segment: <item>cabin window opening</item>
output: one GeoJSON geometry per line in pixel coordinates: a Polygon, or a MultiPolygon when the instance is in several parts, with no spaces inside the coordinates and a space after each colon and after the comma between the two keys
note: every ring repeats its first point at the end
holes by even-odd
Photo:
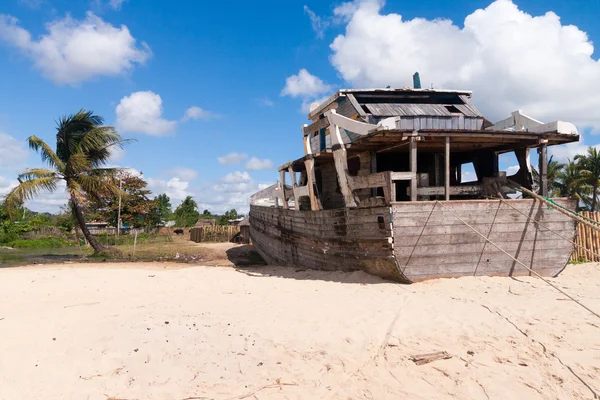
{"type": "Polygon", "coordinates": [[[348,160],[348,171],[350,176],[358,176],[358,173],[360,169],[360,158],[358,157],[354,157],[349,159],[348,160]]]}
{"type": "Polygon", "coordinates": [[[381,230],[385,229],[385,220],[383,216],[378,216],[377,218],[377,222],[380,230],[381,228],[381,230]]]}
{"type": "Polygon", "coordinates": [[[323,193],[323,184],[322,173],[320,169],[316,169],[315,173],[315,177],[317,189],[319,193],[323,193]]]}
{"type": "Polygon", "coordinates": [[[463,115],[460,110],[453,105],[446,105],[444,106],[450,113],[463,115]]]}
{"type": "Polygon", "coordinates": [[[475,171],[474,164],[471,162],[467,163],[462,164],[459,170],[461,175],[460,177],[457,177],[457,181],[463,183],[478,182],[478,178],[476,173],[475,171]]]}

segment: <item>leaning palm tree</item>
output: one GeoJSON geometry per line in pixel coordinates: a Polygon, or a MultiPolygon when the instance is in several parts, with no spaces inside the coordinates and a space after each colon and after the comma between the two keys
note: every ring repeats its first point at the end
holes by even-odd
{"type": "Polygon", "coordinates": [[[63,117],[57,122],[57,143],[55,152],[40,138],[33,136],[28,138],[29,147],[39,153],[42,159],[51,169],[38,168],[25,170],[18,178],[20,184],[6,196],[5,206],[10,213],[26,201],[38,196],[43,190],[56,191],[61,180],[66,183],[66,189],[73,214],[85,237],[97,254],[107,248],[98,243],[87,227],[83,213],[83,206],[86,198],[97,197],[99,193],[119,194],[119,190],[109,178],[116,173],[117,169],[103,167],[109,159],[112,151],[115,147],[121,148],[128,140],[124,140],[111,126],[103,126],[103,119],[89,111],[82,110],[75,114],[63,117]]]}
{"type": "Polygon", "coordinates": [[[583,178],[583,183],[584,182],[591,187],[591,203],[590,207],[592,212],[596,211],[598,194],[598,190],[600,187],[600,153],[595,147],[589,147],[586,155],[579,155],[575,156],[575,160],[578,164],[580,168],[580,172],[583,178]]]}

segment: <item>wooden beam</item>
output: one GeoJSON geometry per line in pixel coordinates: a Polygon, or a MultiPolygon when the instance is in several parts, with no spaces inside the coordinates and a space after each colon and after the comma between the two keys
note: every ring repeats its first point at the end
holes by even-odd
{"type": "Polygon", "coordinates": [[[310,125],[306,126],[303,127],[303,132],[305,136],[309,135],[313,133],[318,133],[321,129],[326,128],[329,126],[329,121],[327,117],[325,117],[318,120],[310,125]]]}
{"type": "Polygon", "coordinates": [[[409,155],[410,161],[410,170],[413,175],[410,181],[410,188],[411,192],[410,195],[411,201],[417,201],[417,181],[416,177],[417,169],[417,137],[410,137],[410,144],[409,148],[410,156],[409,155]]]}
{"type": "Polygon", "coordinates": [[[299,210],[299,194],[296,179],[295,171],[294,171],[292,165],[291,167],[290,165],[288,170],[290,175],[291,180],[291,184],[294,195],[294,208],[295,210],[299,210]]]}
{"type": "Polygon", "coordinates": [[[540,186],[540,195],[544,196],[548,196],[547,162],[547,145],[548,144],[544,143],[539,146],[538,150],[539,158],[539,164],[540,186]]]}
{"type": "MultiPolygon", "coordinates": [[[[341,193],[342,193],[346,207],[351,208],[358,207],[353,195],[352,190],[348,182],[348,175],[349,177],[348,169],[346,149],[342,140],[339,128],[337,125],[332,125],[330,129],[332,129],[331,136],[332,150],[333,148],[334,163],[341,193]]],[[[336,115],[334,109],[331,113],[331,115],[336,115]]]]}
{"type": "Polygon", "coordinates": [[[288,205],[286,191],[285,176],[285,172],[284,170],[280,170],[280,191],[281,189],[283,207],[284,209],[288,209],[288,205]]]}
{"type": "Polygon", "coordinates": [[[307,174],[307,183],[310,201],[311,203],[311,210],[316,211],[322,209],[320,202],[319,194],[318,189],[316,184],[316,180],[314,168],[314,159],[309,159],[305,161],[305,165],[307,174]]]}
{"type": "Polygon", "coordinates": [[[346,96],[356,110],[360,117],[366,117],[366,113],[365,113],[363,108],[361,107],[359,103],[356,99],[355,96],[351,93],[347,93],[346,96]]]}
{"type": "Polygon", "coordinates": [[[445,199],[446,201],[450,200],[450,137],[446,135],[445,142],[445,165],[444,169],[445,173],[445,199]]]}

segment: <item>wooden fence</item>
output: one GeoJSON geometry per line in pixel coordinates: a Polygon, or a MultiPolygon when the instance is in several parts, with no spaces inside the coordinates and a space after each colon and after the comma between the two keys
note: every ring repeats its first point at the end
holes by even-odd
{"type": "MultiPolygon", "coordinates": [[[[571,257],[571,261],[576,262],[589,262],[600,261],[600,257],[595,254],[600,254],[600,232],[581,223],[577,223],[577,230],[576,245],[574,251],[571,257]]],[[[600,212],[580,212],[579,214],[584,217],[600,223],[600,212]]]]}
{"type": "Polygon", "coordinates": [[[240,232],[240,226],[205,226],[203,227],[195,227],[190,230],[190,240],[196,242],[227,242],[231,241],[233,237],[236,233],[240,232]]]}

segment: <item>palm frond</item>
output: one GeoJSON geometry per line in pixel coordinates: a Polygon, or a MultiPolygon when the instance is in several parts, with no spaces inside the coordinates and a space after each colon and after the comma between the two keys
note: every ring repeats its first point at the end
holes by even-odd
{"type": "Polygon", "coordinates": [[[102,126],[90,130],[81,140],[78,150],[88,155],[89,159],[95,167],[105,164],[109,159],[112,153],[112,149],[115,147],[121,148],[126,144],[133,142],[135,140],[129,139],[124,139],[115,131],[113,127],[107,126],[102,126]]]}
{"type": "Polygon", "coordinates": [[[35,151],[40,153],[42,161],[46,163],[59,171],[63,171],[64,167],[64,163],[58,156],[44,141],[39,138],[35,136],[30,136],[28,139],[29,148],[35,151]]]}
{"type": "Polygon", "coordinates": [[[41,168],[34,168],[32,169],[28,169],[18,175],[18,181],[21,182],[24,180],[31,180],[35,178],[52,177],[56,177],[60,178],[61,176],[55,171],[50,170],[41,168]]]}
{"type": "Polygon", "coordinates": [[[56,190],[58,182],[61,179],[52,175],[47,177],[39,177],[23,181],[6,196],[4,206],[11,216],[17,208],[22,205],[25,201],[30,200],[38,196],[43,191],[48,191],[52,192],[56,190]]]}
{"type": "Polygon", "coordinates": [[[95,114],[91,111],[82,110],[77,113],[61,117],[57,123],[57,154],[63,162],[66,162],[72,154],[76,152],[81,141],[89,131],[103,124],[103,118],[95,114]]]}

